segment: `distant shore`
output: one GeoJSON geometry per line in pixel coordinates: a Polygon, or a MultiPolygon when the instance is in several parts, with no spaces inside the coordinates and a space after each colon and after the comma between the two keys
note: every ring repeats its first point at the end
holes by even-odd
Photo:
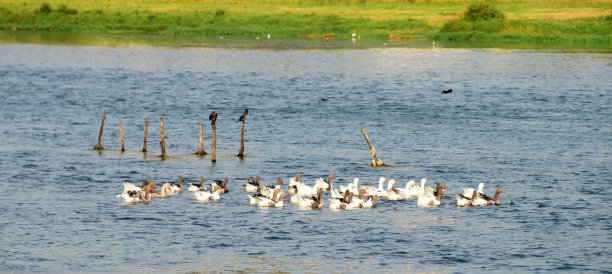
{"type": "Polygon", "coordinates": [[[175,37],[198,37],[266,40],[283,39],[301,39],[406,44],[404,43],[430,44],[434,42],[462,44],[467,43],[505,43],[552,44],[566,45],[570,48],[581,44],[597,48],[611,48],[612,40],[612,1],[560,1],[534,0],[516,4],[512,1],[498,1],[489,7],[494,11],[499,11],[502,17],[491,16],[480,11],[475,19],[467,16],[472,1],[451,0],[409,1],[372,1],[360,0],[316,1],[312,0],[226,1],[214,1],[208,2],[171,0],[163,2],[145,0],[140,2],[103,0],[82,2],[74,0],[25,1],[5,0],[0,3],[0,29],[4,32],[42,32],[149,35],[175,37]]]}

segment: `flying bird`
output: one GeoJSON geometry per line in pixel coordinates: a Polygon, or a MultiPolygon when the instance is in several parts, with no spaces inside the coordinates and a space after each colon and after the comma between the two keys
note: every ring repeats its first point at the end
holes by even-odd
{"type": "Polygon", "coordinates": [[[245,121],[246,117],[247,119],[248,113],[248,109],[245,109],[244,113],[241,115],[238,121],[236,121],[236,123],[238,122],[245,121]]]}

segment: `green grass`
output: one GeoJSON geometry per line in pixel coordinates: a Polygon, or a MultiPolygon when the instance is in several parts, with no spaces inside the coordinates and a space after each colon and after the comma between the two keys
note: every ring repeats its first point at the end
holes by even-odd
{"type": "Polygon", "coordinates": [[[562,1],[534,0],[520,2],[498,0],[491,10],[474,15],[466,12],[472,1],[450,0],[394,0],[367,1],[363,0],[282,0],[189,1],[181,0],[151,1],[100,0],[96,1],[57,0],[39,1],[0,0],[0,30],[11,30],[66,32],[162,34],[160,35],[250,37],[270,35],[275,38],[293,38],[308,37],[321,38],[321,34],[334,34],[333,39],[350,39],[352,33],[358,33],[361,39],[372,40],[387,40],[392,35],[409,36],[413,39],[421,39],[481,41],[513,40],[532,41],[584,41],[596,43],[610,43],[612,24],[612,0],[594,1],[562,1]],[[498,10],[501,17],[494,12],[498,10]]]}

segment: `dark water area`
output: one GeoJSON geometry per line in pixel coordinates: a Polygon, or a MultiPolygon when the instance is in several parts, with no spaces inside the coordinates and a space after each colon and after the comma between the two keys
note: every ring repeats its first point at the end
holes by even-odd
{"type": "Polygon", "coordinates": [[[4,191],[1,200],[0,272],[189,272],[193,271],[298,272],[603,272],[612,272],[611,188],[612,184],[612,57],[609,53],[538,50],[408,48],[338,49],[247,49],[202,47],[50,45],[0,42],[0,186],[4,191]],[[286,201],[284,208],[262,209],[250,205],[242,186],[248,177],[259,175],[267,185],[282,177],[286,182],[299,170],[306,184],[334,172],[337,183],[346,185],[358,176],[364,185],[376,185],[380,176],[396,179],[400,185],[425,177],[448,185],[447,198],[438,207],[417,207],[416,200],[394,201],[379,200],[376,208],[349,211],[301,210],[286,201]],[[173,181],[183,175],[186,184],[228,177],[230,191],[215,202],[196,202],[190,192],[138,204],[125,204],[116,195],[121,193],[123,181],[139,184],[142,180],[173,181]],[[502,186],[501,206],[457,208],[454,197],[464,187],[474,187],[484,181],[487,195],[502,186]],[[217,111],[217,163],[212,165],[210,157],[197,157],[199,121],[205,124],[205,149],[210,152],[211,134],[208,114],[217,111]],[[359,127],[364,126],[386,167],[369,168],[371,156],[359,127]],[[247,107],[245,159],[237,158],[241,123],[234,123],[247,107]],[[166,150],[171,159],[160,160],[159,117],[164,116],[166,150]],[[107,111],[102,143],[107,150],[94,151],[103,110],[107,111]],[[148,154],[141,153],[144,118],[149,117],[148,154]],[[126,152],[120,153],[119,119],[123,122],[126,152]],[[441,90],[451,88],[454,93],[441,95],[441,90]]]}

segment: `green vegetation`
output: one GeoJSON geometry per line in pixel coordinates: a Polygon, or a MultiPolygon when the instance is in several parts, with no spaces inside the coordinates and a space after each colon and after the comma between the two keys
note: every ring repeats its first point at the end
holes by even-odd
{"type": "Polygon", "coordinates": [[[612,25],[612,0],[573,1],[529,0],[518,3],[508,0],[499,0],[493,5],[488,2],[473,2],[469,0],[253,0],[238,0],[196,1],[174,0],[159,1],[147,0],[137,1],[115,0],[82,1],[72,0],[0,0],[0,30],[105,33],[134,33],[190,36],[261,37],[269,34],[274,38],[350,39],[352,33],[357,33],[362,40],[385,40],[394,39],[472,41],[528,41],[536,43],[542,41],[577,41],[585,43],[610,44],[612,25]]]}

